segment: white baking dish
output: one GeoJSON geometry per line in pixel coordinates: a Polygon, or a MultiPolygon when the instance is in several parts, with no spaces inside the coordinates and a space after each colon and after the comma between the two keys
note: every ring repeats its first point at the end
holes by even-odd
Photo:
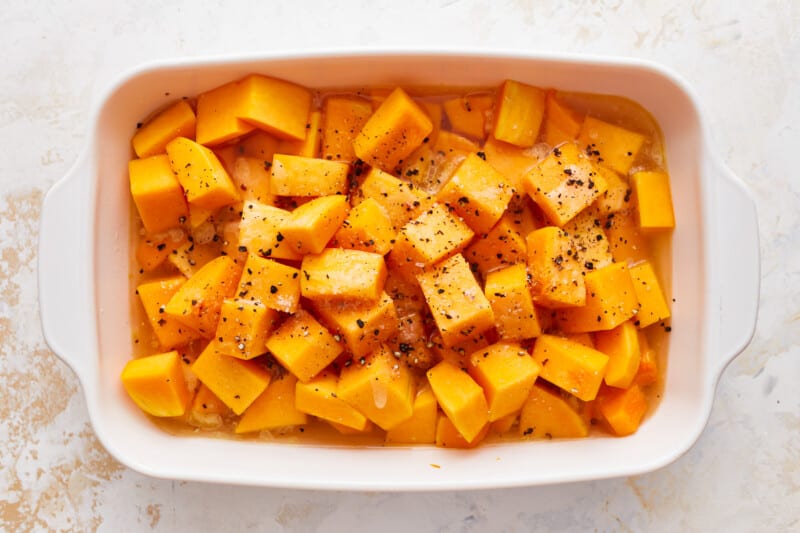
{"type": "Polygon", "coordinates": [[[100,440],[113,456],[135,470],[159,477],[256,485],[326,489],[412,490],[492,488],[584,480],[641,473],[671,463],[695,442],[707,421],[720,371],[749,342],[755,326],[759,285],[759,249],[755,206],[741,181],[728,171],[710,147],[710,137],[694,94],[680,78],[656,65],[634,60],[515,53],[412,52],[374,52],[268,55],[155,63],[133,71],[113,85],[93,110],[88,147],[68,175],[50,190],[44,202],[39,249],[39,289],[44,334],[52,349],[75,370],[84,388],[91,421],[100,440]],[[600,437],[585,440],[499,443],[464,452],[427,447],[399,448],[296,445],[203,437],[173,437],[152,424],[126,396],[119,382],[120,371],[131,354],[129,267],[129,196],[126,165],[130,156],[129,139],[138,120],[177,97],[195,94],[251,72],[263,73],[311,86],[430,85],[433,80],[452,86],[494,86],[507,77],[540,86],[625,96],[642,104],[659,121],[665,137],[677,222],[674,234],[671,273],[674,306],[664,398],[635,435],[624,438],[600,437]]]}

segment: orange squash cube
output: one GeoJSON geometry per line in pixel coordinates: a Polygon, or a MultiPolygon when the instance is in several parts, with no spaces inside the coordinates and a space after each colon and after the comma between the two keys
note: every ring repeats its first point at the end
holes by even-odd
{"type": "Polygon", "coordinates": [[[489,424],[484,425],[480,432],[471,440],[466,440],[451,420],[445,416],[440,416],[437,421],[435,439],[435,445],[442,448],[465,449],[474,448],[483,441],[486,436],[491,425],[489,424]]]}
{"type": "Polygon", "coordinates": [[[628,268],[633,281],[633,285],[639,305],[635,323],[640,328],[644,328],[654,323],[665,320],[671,316],[670,309],[658,278],[650,262],[644,261],[628,268]]]}
{"type": "Polygon", "coordinates": [[[386,341],[397,332],[398,320],[393,301],[384,291],[377,301],[327,300],[321,300],[316,302],[314,307],[322,321],[331,329],[343,337],[347,346],[355,357],[361,357],[380,348],[381,344],[386,341]]]}
{"type": "Polygon", "coordinates": [[[474,233],[463,221],[449,213],[447,209],[439,204],[434,204],[432,207],[402,227],[398,233],[391,254],[398,262],[417,263],[421,266],[432,264],[462,250],[473,239],[474,233]]]}
{"type": "Polygon", "coordinates": [[[556,308],[582,306],[586,303],[586,288],[581,264],[575,260],[575,251],[568,235],[565,231],[553,226],[548,226],[531,232],[527,237],[528,267],[532,280],[532,291],[535,303],[544,307],[556,308]]]}
{"type": "Polygon", "coordinates": [[[571,258],[578,266],[584,274],[594,270],[603,268],[613,263],[613,259],[610,249],[608,238],[602,227],[601,218],[597,216],[593,209],[585,209],[564,225],[562,229],[568,234],[571,242],[573,254],[571,258]]]}
{"type": "Polygon", "coordinates": [[[500,342],[474,352],[469,356],[468,374],[483,388],[489,408],[489,421],[493,422],[519,411],[525,402],[540,371],[541,367],[519,343],[500,342]]]}
{"type": "Polygon", "coordinates": [[[607,215],[621,211],[631,205],[632,201],[632,189],[627,179],[623,179],[618,173],[604,166],[598,165],[597,168],[599,173],[605,180],[607,184],[607,190],[598,198],[594,204],[599,215],[607,215]]]}
{"type": "Polygon", "coordinates": [[[494,326],[494,316],[489,303],[462,255],[457,254],[416,276],[445,345],[452,346],[476,337],[494,326]]]}
{"type": "Polygon", "coordinates": [[[246,104],[240,107],[237,117],[281,139],[302,141],[306,137],[307,127],[307,121],[312,101],[312,93],[308,89],[287,81],[259,75],[249,75],[240,82],[246,94],[246,104]]]}
{"type": "Polygon", "coordinates": [[[629,435],[637,431],[647,409],[647,399],[638,385],[634,384],[630,388],[620,389],[609,387],[604,390],[602,395],[598,397],[599,410],[614,433],[619,436],[629,435]]]}
{"type": "Polygon", "coordinates": [[[347,176],[350,168],[347,163],[322,159],[281,154],[276,154],[273,158],[271,169],[271,192],[276,195],[285,196],[312,197],[347,193],[347,176]]]}
{"type": "Polygon", "coordinates": [[[321,126],[322,118],[320,110],[314,110],[310,112],[306,126],[306,139],[295,141],[285,139],[280,141],[275,153],[311,158],[319,157],[320,153],[321,136],[322,128],[321,126]]]}
{"type": "Polygon", "coordinates": [[[296,377],[289,373],[282,373],[281,375],[273,378],[265,391],[257,398],[253,402],[242,415],[234,430],[238,434],[267,430],[273,430],[306,424],[308,420],[306,413],[299,411],[295,406],[296,386],[298,381],[296,377]]]}
{"type": "Polygon", "coordinates": [[[135,159],[128,162],[131,193],[143,224],[148,233],[158,233],[181,225],[188,215],[188,208],[181,185],[173,172],[169,162],[169,158],[165,155],[157,155],[143,159],[135,159]]]}
{"type": "Polygon", "coordinates": [[[307,382],[315,376],[336,359],[343,349],[330,332],[313,317],[310,313],[300,310],[285,321],[268,339],[266,345],[268,349],[283,366],[303,382],[307,382]]]}
{"type": "Polygon", "coordinates": [[[381,295],[387,274],[386,264],[382,255],[363,251],[338,248],[328,248],[317,254],[304,256],[301,267],[301,292],[304,297],[311,299],[352,299],[376,301],[381,295]]]}
{"type": "Polygon", "coordinates": [[[130,360],[123,369],[121,377],[124,388],[133,401],[145,412],[155,417],[173,417],[183,415],[191,402],[191,396],[185,382],[180,356],[176,351],[168,352],[130,360]]]}
{"type": "Polygon", "coordinates": [[[595,340],[595,349],[608,355],[609,359],[604,380],[607,385],[619,388],[627,388],[633,382],[638,370],[641,355],[638,340],[638,331],[631,321],[627,321],[610,330],[606,331],[599,331],[594,334],[595,340]]]}
{"type": "Polygon", "coordinates": [[[537,338],[532,354],[533,358],[541,365],[539,377],[584,401],[589,401],[595,399],[604,377],[609,358],[606,354],[563,337],[551,335],[543,335],[537,338]]]}
{"type": "Polygon", "coordinates": [[[215,242],[199,244],[187,241],[172,249],[167,258],[168,262],[175,266],[185,277],[190,278],[199,270],[209,262],[220,255],[220,248],[215,242]]]}
{"type": "Polygon", "coordinates": [[[530,394],[522,408],[520,415],[519,429],[520,435],[524,438],[582,438],[588,436],[588,427],[579,414],[562,398],[558,395],[537,384],[532,387],[530,394]]]}
{"type": "Polygon", "coordinates": [[[446,100],[442,105],[452,128],[455,132],[477,139],[483,139],[486,134],[486,126],[487,120],[494,104],[494,97],[489,94],[469,94],[448,100],[446,100]]]}
{"type": "Polygon", "coordinates": [[[182,245],[186,242],[186,234],[182,231],[159,235],[157,239],[146,235],[140,238],[135,251],[136,261],[143,271],[148,272],[154,270],[161,265],[174,250],[182,245]]]}
{"type": "Polygon", "coordinates": [[[316,254],[320,253],[338,230],[348,215],[349,207],[347,199],[344,195],[331,195],[316,198],[296,208],[285,221],[281,232],[284,237],[286,245],[299,254],[316,254]]]}
{"type": "Polygon", "coordinates": [[[559,102],[556,91],[548,90],[545,99],[545,115],[542,127],[544,141],[552,147],[557,146],[565,142],[571,142],[575,140],[580,131],[584,116],[559,102]]]}
{"type": "Polygon", "coordinates": [[[651,347],[644,331],[638,331],[638,339],[641,355],[639,367],[634,382],[641,387],[646,387],[657,383],[659,379],[658,355],[655,349],[651,347]]]}
{"type": "Polygon", "coordinates": [[[402,89],[397,88],[385,99],[365,124],[353,142],[354,150],[357,157],[372,166],[391,172],[422,144],[424,140],[433,130],[433,124],[425,111],[417,105],[402,89]]]}
{"type": "Polygon", "coordinates": [[[173,171],[184,190],[188,202],[203,209],[214,210],[226,205],[239,201],[240,197],[235,185],[213,151],[187,138],[180,137],[171,141],[166,147],[167,154],[173,171]]]}
{"type": "Polygon", "coordinates": [[[336,374],[329,371],[325,371],[306,383],[299,381],[296,385],[295,405],[297,410],[330,422],[361,432],[365,431],[369,425],[369,420],[355,408],[338,397],[338,380],[336,374]]]}
{"type": "Polygon", "coordinates": [[[523,184],[526,191],[554,225],[561,227],[591,204],[607,190],[607,184],[594,163],[582,155],[575,144],[569,143],[556,148],[523,178],[523,184]]]}
{"type": "Polygon", "coordinates": [[[621,262],[633,264],[650,258],[649,244],[638,224],[635,214],[632,210],[626,209],[609,215],[601,220],[603,229],[607,236],[612,256],[615,262],[621,262]]]}
{"type": "Polygon", "coordinates": [[[489,232],[478,235],[464,251],[463,254],[473,270],[478,272],[485,277],[492,272],[519,263],[525,263],[527,247],[525,240],[517,229],[518,225],[514,223],[514,214],[506,213],[489,232]]]}
{"type": "Polygon", "coordinates": [[[577,140],[578,146],[597,162],[623,175],[627,175],[644,143],[645,139],[643,135],[609,123],[587,115],[584,121],[577,140]]]}
{"type": "Polygon", "coordinates": [[[394,426],[386,432],[385,442],[395,444],[434,444],[436,437],[436,431],[438,415],[438,404],[431,388],[427,385],[418,390],[414,399],[412,414],[410,418],[394,426]]]}
{"type": "Polygon", "coordinates": [[[383,346],[361,360],[355,361],[341,370],[337,388],[337,393],[341,399],[351,405],[384,430],[389,430],[412,416],[415,393],[415,383],[409,367],[395,358],[387,347],[383,346]]]}
{"type": "Polygon", "coordinates": [[[274,197],[271,192],[270,183],[271,174],[265,167],[265,161],[269,160],[251,157],[237,157],[234,161],[231,177],[234,184],[238,190],[242,201],[246,202],[253,201],[259,202],[263,204],[272,205],[274,201],[274,197]]]}
{"type": "Polygon", "coordinates": [[[196,118],[194,111],[189,103],[182,99],[160,112],[149,121],[138,129],[131,142],[136,155],[140,158],[144,158],[164,153],[166,145],[172,140],[178,137],[195,138],[196,118]]]}
{"type": "Polygon", "coordinates": [[[239,118],[245,111],[248,104],[247,86],[238,81],[226,84],[200,94],[197,98],[196,142],[205,146],[215,146],[240,137],[254,130],[255,126],[244,121],[239,118]]]}
{"type": "Polygon", "coordinates": [[[353,142],[373,112],[371,103],[367,100],[356,97],[334,95],[326,98],[323,103],[322,142],[322,152],[321,157],[328,160],[343,161],[349,163],[353,162],[356,158],[353,146],[353,142]]]}
{"type": "Polygon", "coordinates": [[[222,354],[213,340],[203,351],[191,366],[192,372],[222,401],[238,415],[242,414],[267,387],[271,379],[271,374],[255,360],[244,360],[222,354]]]}
{"type": "Polygon", "coordinates": [[[470,153],[466,158],[456,169],[450,179],[437,194],[437,199],[451,208],[477,233],[487,233],[503,215],[514,192],[512,187],[506,179],[490,165],[474,153],[470,153]]]}
{"type": "Polygon", "coordinates": [[[189,416],[190,423],[195,426],[206,428],[218,428],[223,422],[222,416],[232,414],[232,410],[209,389],[206,385],[201,383],[193,399],[189,416]]]}
{"type": "Polygon", "coordinates": [[[565,333],[574,333],[609,330],[621,324],[635,315],[639,307],[635,289],[627,266],[623,263],[615,263],[598,270],[593,270],[584,276],[586,291],[586,304],[582,307],[578,307],[559,310],[555,318],[558,327],[565,333]]]}
{"type": "Polygon", "coordinates": [[[201,337],[196,331],[170,316],[166,315],[165,310],[166,305],[174,295],[187,280],[182,276],[147,282],[139,285],[136,290],[145,310],[148,320],[151,325],[162,350],[169,350],[186,344],[201,337]]]}
{"type": "Polygon", "coordinates": [[[492,308],[495,319],[495,326],[501,338],[506,339],[519,340],[533,338],[541,334],[542,330],[529,287],[527,270],[524,264],[518,264],[489,273],[486,278],[484,292],[492,308]]]}
{"type": "Polygon", "coordinates": [[[239,226],[239,246],[242,252],[258,253],[263,256],[276,259],[298,260],[302,257],[283,241],[282,230],[286,221],[290,217],[291,213],[280,208],[254,201],[248,201],[243,204],[241,220],[239,226]]]}
{"type": "Polygon", "coordinates": [[[260,303],[239,299],[225,299],[222,304],[220,312],[220,320],[215,335],[216,340],[215,347],[222,354],[247,360],[266,353],[266,341],[278,318],[278,313],[260,303]]]}
{"type": "Polygon", "coordinates": [[[467,442],[472,442],[488,424],[489,418],[489,408],[482,388],[468,373],[463,371],[458,367],[446,361],[442,361],[427,372],[427,377],[438,403],[458,431],[467,442]]]}
{"type": "Polygon", "coordinates": [[[517,146],[500,141],[490,136],[483,145],[481,151],[490,165],[504,176],[515,190],[519,191],[523,191],[523,183],[522,178],[536,166],[538,159],[529,153],[527,148],[521,148],[517,146]]]}
{"type": "Polygon", "coordinates": [[[498,90],[495,108],[495,116],[493,134],[496,139],[521,147],[529,147],[534,145],[537,141],[545,109],[545,93],[542,89],[507,79],[498,90]]]}
{"type": "Polygon", "coordinates": [[[675,224],[671,194],[669,175],[663,172],[637,172],[632,175],[631,182],[634,196],[636,199],[639,227],[645,230],[666,230],[674,228],[675,224]]]}
{"type": "Polygon", "coordinates": [[[367,198],[353,208],[334,236],[334,240],[339,247],[377,253],[383,256],[390,251],[396,234],[393,228],[392,222],[383,208],[374,198],[367,198]]]}
{"type": "Polygon", "coordinates": [[[221,256],[208,263],[198,271],[178,289],[165,306],[165,314],[197,331],[206,338],[211,338],[216,330],[223,300],[232,296],[235,292],[242,269],[228,256],[221,256]]]}
{"type": "MultiPolygon", "coordinates": [[[[272,135],[262,130],[256,130],[243,138],[237,145],[230,145],[234,149],[235,157],[241,156],[254,159],[260,161],[262,167],[265,167],[265,163],[271,161],[275,153],[282,153],[278,148],[281,141],[272,135]]],[[[220,153],[218,148],[217,153],[220,153]]]]}
{"type": "Polygon", "coordinates": [[[238,299],[261,304],[268,308],[287,313],[295,313],[300,305],[300,282],[298,269],[282,264],[270,259],[266,259],[251,253],[245,262],[237,293],[238,299]]]}
{"type": "Polygon", "coordinates": [[[391,220],[393,226],[396,232],[408,222],[429,209],[434,203],[432,198],[406,181],[401,180],[377,168],[371,168],[365,177],[360,189],[361,195],[365,198],[371,198],[382,206],[391,220]]]}

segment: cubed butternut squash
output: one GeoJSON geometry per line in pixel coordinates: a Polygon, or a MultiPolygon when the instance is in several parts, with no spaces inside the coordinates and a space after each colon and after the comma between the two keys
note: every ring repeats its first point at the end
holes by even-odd
{"type": "Polygon", "coordinates": [[[531,232],[526,239],[526,243],[528,258],[527,262],[532,284],[532,292],[535,302],[543,307],[556,308],[583,306],[586,302],[586,287],[581,265],[575,258],[575,252],[568,234],[563,230],[552,225],[531,232]]]}
{"type": "Polygon", "coordinates": [[[131,194],[143,224],[147,232],[156,233],[180,226],[189,214],[183,190],[169,163],[169,158],[165,155],[156,155],[142,159],[133,159],[128,163],[131,194]]]}
{"type": "Polygon", "coordinates": [[[613,263],[613,258],[610,248],[608,238],[603,229],[601,219],[593,209],[585,209],[567,223],[562,228],[569,236],[573,253],[572,259],[581,269],[584,274],[596,269],[601,269],[613,263]]]}
{"type": "Polygon", "coordinates": [[[367,429],[369,421],[362,413],[338,397],[338,378],[334,372],[325,371],[306,383],[299,381],[296,385],[295,405],[297,410],[333,423],[341,425],[359,431],[363,431],[367,429]]]}
{"type": "Polygon", "coordinates": [[[587,116],[582,125],[577,141],[579,146],[589,156],[597,162],[621,174],[626,175],[632,166],[645,141],[645,137],[640,134],[601,120],[591,116],[587,116]]]}
{"type": "Polygon", "coordinates": [[[489,416],[489,409],[483,389],[469,374],[458,367],[446,361],[442,361],[427,372],[428,380],[438,403],[460,434],[467,442],[471,442],[488,426],[489,416]]]}
{"type": "Polygon", "coordinates": [[[432,198],[406,181],[401,180],[377,168],[371,168],[366,175],[359,191],[363,197],[373,199],[383,207],[390,219],[396,232],[409,221],[416,218],[424,212],[431,208],[434,202],[432,198]]]}
{"type": "Polygon", "coordinates": [[[457,254],[439,263],[417,276],[418,281],[432,314],[438,330],[446,346],[452,346],[476,337],[494,326],[494,316],[489,303],[462,255],[457,254]]]}
{"type": "Polygon", "coordinates": [[[209,262],[197,272],[178,289],[165,306],[165,314],[197,331],[206,338],[211,338],[216,330],[220,315],[221,306],[224,299],[234,295],[241,272],[241,268],[229,256],[221,256],[209,262]]]}
{"type": "Polygon", "coordinates": [[[500,141],[490,135],[482,147],[481,151],[487,162],[507,179],[513,188],[518,191],[523,191],[523,183],[522,179],[538,162],[538,158],[529,153],[529,149],[520,147],[500,141]]]}
{"type": "Polygon", "coordinates": [[[610,330],[606,331],[599,331],[594,334],[595,348],[609,356],[609,359],[604,380],[607,385],[619,388],[627,388],[633,382],[638,370],[641,355],[638,340],[638,331],[631,321],[627,321],[610,330]]]}
{"type": "Polygon", "coordinates": [[[533,338],[541,334],[542,328],[533,301],[528,280],[528,273],[524,264],[516,264],[500,270],[493,271],[487,275],[484,288],[484,292],[492,308],[495,319],[495,326],[500,337],[504,339],[517,340],[533,338]]]}
{"type": "Polygon", "coordinates": [[[465,449],[474,448],[483,441],[491,425],[485,424],[478,434],[470,440],[466,439],[451,420],[446,416],[439,416],[437,420],[435,439],[435,445],[442,448],[465,449]]]}
{"type": "Polygon", "coordinates": [[[391,250],[396,233],[391,220],[381,205],[372,198],[366,198],[352,209],[334,236],[335,244],[340,247],[385,255],[391,250]]]}
{"type": "Polygon", "coordinates": [[[309,312],[299,311],[287,319],[268,339],[266,343],[268,349],[282,365],[303,382],[307,382],[332,363],[344,349],[331,332],[317,321],[309,312]]]}
{"type": "Polygon", "coordinates": [[[240,81],[235,81],[215,88],[200,94],[197,98],[196,142],[206,146],[215,146],[240,137],[254,130],[256,125],[245,122],[239,117],[245,113],[248,102],[247,87],[240,81]]]}
{"type": "Polygon", "coordinates": [[[595,399],[605,374],[609,358],[606,354],[565,338],[547,334],[537,338],[532,354],[533,358],[541,365],[540,377],[582,400],[587,401],[595,399]]]}
{"type": "Polygon", "coordinates": [[[167,258],[171,253],[186,242],[186,235],[181,229],[174,232],[170,232],[151,237],[147,235],[141,236],[135,250],[136,262],[144,272],[149,272],[159,267],[167,258]]]}
{"type": "Polygon", "coordinates": [[[437,194],[437,199],[446,205],[462,218],[476,234],[488,232],[503,215],[514,192],[510,183],[488,163],[474,153],[470,153],[458,167],[448,181],[437,194]]]}
{"type": "Polygon", "coordinates": [[[148,320],[151,325],[162,350],[169,350],[186,344],[201,337],[199,333],[178,320],[166,314],[165,310],[167,304],[175,293],[187,282],[183,275],[144,283],[138,286],[136,291],[143,305],[148,320]]]}
{"type": "Polygon", "coordinates": [[[477,139],[483,139],[486,134],[486,125],[494,104],[494,97],[490,94],[469,94],[446,100],[442,105],[451,127],[456,132],[477,139]]]}
{"type": "Polygon", "coordinates": [[[629,271],[633,282],[634,289],[639,305],[635,320],[636,325],[640,328],[644,328],[652,324],[665,320],[671,316],[670,309],[660,283],[651,263],[645,261],[629,267],[629,271]]]}
{"type": "Polygon", "coordinates": [[[340,95],[334,95],[326,98],[323,103],[322,144],[322,152],[321,157],[325,159],[348,162],[353,162],[356,158],[353,146],[353,142],[373,112],[371,103],[364,98],[340,95]]]}
{"type": "Polygon", "coordinates": [[[406,158],[420,146],[433,129],[433,124],[425,111],[418,105],[401,88],[397,88],[384,100],[365,124],[353,142],[354,150],[357,157],[369,164],[389,172],[393,171],[406,158]]]}
{"type": "Polygon", "coordinates": [[[244,360],[222,354],[212,340],[191,366],[192,372],[222,401],[238,415],[242,414],[258,396],[260,396],[270,383],[271,375],[257,360],[244,360]]]}
{"type": "Polygon", "coordinates": [[[270,259],[263,258],[251,253],[247,257],[240,280],[237,295],[239,299],[263,305],[267,308],[287,313],[293,313],[297,311],[300,303],[300,287],[299,270],[270,259]]]}
{"type": "Polygon", "coordinates": [[[360,357],[379,349],[384,342],[397,332],[398,324],[398,319],[393,301],[384,291],[376,301],[342,300],[321,300],[316,302],[314,306],[320,319],[332,330],[342,336],[347,346],[355,357],[360,357]]]}
{"type": "Polygon", "coordinates": [[[270,183],[270,173],[265,166],[265,162],[270,160],[251,157],[237,157],[234,161],[231,178],[239,192],[242,201],[246,202],[251,201],[256,201],[264,204],[271,205],[274,201],[274,197],[271,192],[270,183]]]}
{"type": "Polygon", "coordinates": [[[669,176],[666,172],[645,171],[634,173],[631,179],[631,184],[636,201],[639,225],[644,230],[668,230],[674,228],[675,224],[669,176]]]}
{"type": "Polygon", "coordinates": [[[275,259],[299,260],[302,256],[285,243],[281,232],[286,221],[291,213],[280,208],[254,201],[248,201],[243,204],[241,219],[239,226],[239,246],[241,251],[254,253],[275,259]]]}
{"type": "Polygon", "coordinates": [[[347,178],[349,167],[348,163],[323,159],[282,154],[276,154],[273,158],[271,169],[271,192],[276,195],[285,196],[309,197],[342,194],[347,193],[347,178]]]}
{"type": "Polygon", "coordinates": [[[470,242],[474,235],[473,231],[459,218],[453,215],[444,207],[439,204],[434,204],[431,208],[403,226],[397,234],[391,254],[400,265],[404,262],[423,266],[432,264],[460,251],[470,242]]]}
{"type": "Polygon", "coordinates": [[[221,248],[217,243],[211,242],[200,244],[190,241],[186,241],[171,250],[167,257],[168,261],[186,277],[190,278],[199,270],[209,262],[219,256],[221,248]]]}
{"type": "Polygon", "coordinates": [[[214,210],[226,205],[239,201],[240,197],[236,187],[214,152],[204,146],[184,137],[178,137],[167,144],[166,149],[170,164],[182,187],[189,203],[203,209],[214,210]]]}
{"type": "Polygon", "coordinates": [[[121,377],[124,388],[133,401],[145,412],[155,417],[173,417],[183,415],[190,403],[192,398],[186,385],[179,355],[176,351],[163,353],[130,360],[123,369],[121,377]]]}
{"type": "Polygon", "coordinates": [[[218,428],[223,422],[223,416],[229,415],[233,411],[221,400],[204,384],[200,383],[191,405],[191,409],[189,415],[190,422],[193,426],[205,428],[218,428]]]}
{"type": "Polygon", "coordinates": [[[505,268],[512,265],[525,262],[527,248],[525,240],[518,230],[514,215],[507,212],[487,233],[477,235],[463,253],[471,268],[485,277],[490,273],[496,270],[505,268]]]}
{"type": "Polygon", "coordinates": [[[619,436],[627,436],[637,431],[647,409],[647,398],[636,383],[626,389],[619,389],[612,387],[605,388],[598,398],[599,411],[614,433],[619,436]]]}
{"type": "Polygon", "coordinates": [[[415,383],[409,367],[398,360],[386,346],[381,346],[377,350],[345,367],[341,371],[337,388],[339,397],[351,405],[384,430],[389,430],[412,416],[415,393],[415,383]]]}
{"type": "Polygon", "coordinates": [[[292,426],[298,426],[306,424],[308,420],[306,413],[300,411],[295,407],[296,386],[298,381],[296,377],[289,373],[282,373],[281,375],[273,378],[265,391],[257,398],[253,402],[241,416],[235,428],[237,434],[249,433],[258,431],[282,429],[292,426]]]}
{"type": "Polygon", "coordinates": [[[648,259],[651,255],[649,241],[638,226],[634,210],[625,209],[611,214],[604,218],[602,226],[608,239],[612,256],[615,262],[623,262],[631,264],[648,259]]]}
{"type": "Polygon", "coordinates": [[[237,298],[223,300],[220,312],[220,320],[215,335],[216,340],[215,347],[222,354],[247,360],[266,353],[266,340],[273,329],[278,318],[278,312],[260,303],[237,298]]]}
{"type": "Polygon", "coordinates": [[[386,264],[382,255],[369,252],[339,248],[327,248],[319,254],[307,255],[303,258],[300,278],[302,296],[311,299],[336,299],[377,300],[381,295],[387,274],[386,264]]]}
{"type": "Polygon", "coordinates": [[[622,177],[616,172],[606,167],[598,165],[598,172],[605,180],[607,184],[607,190],[598,198],[594,204],[599,215],[607,215],[619,212],[633,203],[631,186],[627,179],[622,177]]]}
{"type": "Polygon", "coordinates": [[[438,412],[438,404],[431,388],[427,384],[418,390],[414,399],[412,413],[410,418],[392,427],[386,433],[385,442],[395,444],[431,444],[435,443],[438,412]]]}
{"type": "Polygon", "coordinates": [[[284,237],[286,245],[299,254],[317,254],[322,251],[345,220],[349,211],[349,205],[347,199],[344,195],[330,195],[316,198],[296,208],[285,221],[281,232],[284,237]]]}
{"type": "Polygon", "coordinates": [[[520,414],[519,429],[520,435],[524,438],[580,438],[588,436],[588,427],[579,414],[562,398],[557,394],[537,384],[533,386],[528,397],[523,406],[520,414]]]}
{"type": "Polygon", "coordinates": [[[237,117],[281,139],[294,140],[302,140],[306,137],[307,127],[307,120],[312,102],[312,93],[305,87],[283,80],[255,74],[246,77],[240,82],[246,94],[246,104],[239,108],[237,117]]]}
{"type": "Polygon", "coordinates": [[[278,148],[281,141],[274,136],[262,130],[256,130],[240,140],[239,144],[231,146],[235,148],[236,154],[236,158],[240,156],[254,159],[260,161],[262,166],[266,169],[267,163],[270,163],[275,153],[281,153],[278,148]]]}
{"type": "Polygon", "coordinates": [[[468,372],[472,377],[483,389],[489,408],[489,421],[493,422],[518,411],[523,406],[540,371],[541,367],[520,344],[512,342],[501,342],[490,345],[486,348],[473,352],[469,358],[468,372]]]}
{"type": "Polygon", "coordinates": [[[658,383],[660,377],[658,363],[658,356],[655,349],[651,347],[645,332],[640,330],[638,333],[638,339],[641,357],[639,367],[634,382],[641,387],[646,387],[658,383]]]}
{"type": "Polygon", "coordinates": [[[565,142],[571,142],[575,140],[580,131],[584,116],[560,102],[556,91],[552,90],[548,90],[545,99],[545,116],[542,126],[544,142],[553,147],[557,146],[565,142]]]}
{"type": "Polygon", "coordinates": [[[497,93],[495,106],[493,134],[496,139],[521,147],[529,147],[534,145],[537,141],[545,109],[545,93],[542,89],[511,80],[506,80],[501,86],[497,93]]]}
{"type": "Polygon", "coordinates": [[[322,118],[320,110],[312,110],[309,115],[306,127],[306,135],[304,139],[295,141],[283,139],[279,143],[275,153],[282,154],[313,158],[319,157],[322,132],[322,118]]]}
{"type": "Polygon", "coordinates": [[[188,101],[182,99],[163,110],[142,126],[138,128],[131,142],[136,155],[140,158],[144,158],[165,153],[165,147],[172,140],[178,137],[195,138],[196,118],[194,111],[188,101]]]}

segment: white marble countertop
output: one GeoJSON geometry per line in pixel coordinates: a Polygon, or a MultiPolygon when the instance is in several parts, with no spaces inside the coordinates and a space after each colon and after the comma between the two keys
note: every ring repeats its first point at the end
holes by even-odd
{"type": "Polygon", "coordinates": [[[794,165],[800,142],[800,3],[795,0],[637,2],[621,0],[468,1],[238,2],[210,1],[163,2],[147,0],[50,2],[11,0],[3,3],[0,77],[0,530],[204,531],[263,530],[474,531],[661,530],[800,531],[800,219],[800,179],[794,165]],[[152,59],[252,51],[410,45],[548,50],[629,56],[657,60],[681,74],[694,86],[706,110],[717,148],[731,169],[751,187],[759,209],[762,263],[760,316],[754,341],[722,374],[709,424],[695,446],[674,464],[649,474],[630,478],[526,489],[428,494],[331,493],[232,487],[151,479],[122,467],[104,451],[93,435],[78,379],[44,344],[38,320],[35,247],[43,192],[67,172],[85,144],[91,101],[114,77],[138,64],[152,59]]]}

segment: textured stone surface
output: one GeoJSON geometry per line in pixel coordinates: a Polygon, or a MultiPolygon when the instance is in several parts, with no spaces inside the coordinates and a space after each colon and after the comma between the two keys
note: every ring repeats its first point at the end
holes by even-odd
{"type": "Polygon", "coordinates": [[[325,3],[101,1],[49,2],[12,0],[4,4],[0,44],[5,52],[0,68],[0,412],[0,530],[207,531],[240,530],[498,531],[635,530],[798,530],[800,522],[800,270],[800,181],[795,168],[800,118],[800,3],[793,0],[753,2],[716,0],[687,2],[579,1],[338,1],[325,3]],[[754,341],[722,374],[709,424],[695,446],[675,463],[654,473],[632,478],[506,491],[422,494],[328,493],[219,486],[152,479],[126,469],[108,456],[93,436],[78,379],[44,344],[38,320],[35,250],[41,199],[47,188],[64,175],[85,145],[91,102],[116,76],[142,62],[160,58],[287,49],[396,45],[506,48],[631,56],[659,61],[683,75],[695,89],[705,109],[717,149],[731,169],[750,185],[758,205],[761,236],[762,278],[760,317],[754,341]]]}

